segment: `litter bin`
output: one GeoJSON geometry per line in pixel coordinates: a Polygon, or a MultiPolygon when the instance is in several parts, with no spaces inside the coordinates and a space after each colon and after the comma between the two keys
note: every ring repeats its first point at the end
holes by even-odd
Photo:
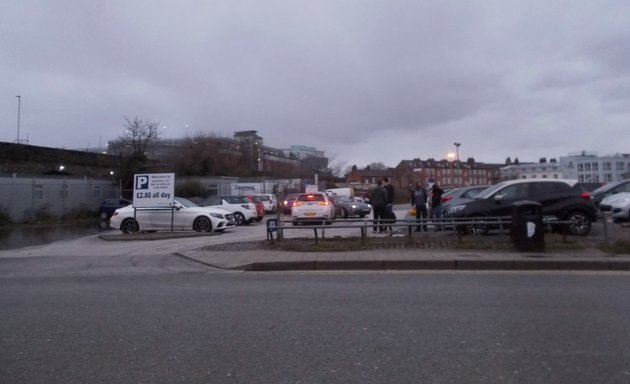
{"type": "Polygon", "coordinates": [[[516,249],[520,251],[543,251],[545,247],[544,236],[544,231],[542,211],[542,207],[540,203],[532,201],[518,201],[513,204],[513,213],[512,220],[513,222],[511,235],[513,243],[516,249]]]}

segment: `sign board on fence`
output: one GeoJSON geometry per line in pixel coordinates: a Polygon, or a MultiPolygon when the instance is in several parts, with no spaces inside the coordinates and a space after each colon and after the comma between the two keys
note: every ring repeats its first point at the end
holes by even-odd
{"type": "Polygon", "coordinates": [[[231,195],[252,195],[261,193],[260,183],[231,183],[231,195]]]}
{"type": "Polygon", "coordinates": [[[158,173],[150,174],[134,174],[133,208],[149,208],[172,207],[174,202],[174,189],[175,173],[158,173]]]}

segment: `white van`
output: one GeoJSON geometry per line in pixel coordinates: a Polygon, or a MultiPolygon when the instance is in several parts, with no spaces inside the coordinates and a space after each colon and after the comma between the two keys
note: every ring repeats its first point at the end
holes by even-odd
{"type": "Polygon", "coordinates": [[[344,196],[350,198],[354,198],[354,189],[352,188],[336,188],[334,189],[328,189],[325,191],[328,196],[344,196]]]}

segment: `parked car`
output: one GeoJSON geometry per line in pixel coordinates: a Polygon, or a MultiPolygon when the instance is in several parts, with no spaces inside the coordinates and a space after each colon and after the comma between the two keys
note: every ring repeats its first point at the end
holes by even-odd
{"type": "Polygon", "coordinates": [[[324,221],[329,225],[335,217],[335,208],[331,201],[328,198],[325,193],[306,193],[302,194],[298,194],[293,204],[291,212],[293,223],[294,226],[301,222],[320,222],[324,221]]]}
{"type": "Polygon", "coordinates": [[[278,207],[278,201],[277,197],[273,194],[257,194],[256,197],[263,203],[265,211],[269,213],[274,213],[277,211],[278,207]]]}
{"type": "Polygon", "coordinates": [[[608,196],[603,199],[599,205],[600,210],[604,212],[610,212],[612,217],[615,222],[624,221],[630,221],[630,192],[621,192],[616,194],[608,196]]]}
{"type": "Polygon", "coordinates": [[[141,230],[170,230],[172,222],[173,229],[180,230],[209,231],[222,232],[226,229],[234,225],[231,212],[211,207],[200,207],[186,199],[176,197],[174,200],[174,209],[167,208],[155,209],[140,208],[136,209],[134,215],[134,209],[132,205],[117,209],[113,214],[109,224],[112,229],[119,229],[124,233],[130,233],[137,232],[141,230]]]}
{"type": "Polygon", "coordinates": [[[293,204],[298,195],[299,194],[288,194],[283,201],[282,206],[283,212],[284,214],[288,214],[290,215],[292,210],[293,204]]]}
{"type": "Polygon", "coordinates": [[[448,209],[448,207],[457,205],[461,204],[466,201],[473,199],[478,193],[484,190],[490,186],[488,185],[480,185],[476,186],[471,186],[458,188],[454,188],[450,190],[442,195],[442,202],[443,210],[448,209]]]}
{"type": "Polygon", "coordinates": [[[258,218],[258,213],[255,204],[250,201],[246,196],[230,195],[226,195],[222,196],[210,196],[203,201],[201,205],[215,207],[224,209],[233,213],[235,223],[238,225],[250,224],[258,218]]]}
{"type": "Polygon", "coordinates": [[[343,218],[347,218],[353,216],[358,216],[362,218],[370,214],[372,210],[372,206],[366,203],[357,201],[353,198],[348,197],[339,195],[330,197],[330,199],[333,204],[335,208],[335,215],[343,218]]]}
{"type": "Polygon", "coordinates": [[[607,196],[615,194],[622,192],[630,192],[630,179],[625,179],[620,181],[608,183],[594,190],[591,194],[594,203],[597,205],[607,196]]]}
{"type": "Polygon", "coordinates": [[[260,222],[263,219],[265,215],[265,208],[262,202],[258,197],[259,196],[250,195],[252,196],[245,196],[255,205],[257,213],[257,217],[254,219],[256,222],[260,222]]]}
{"type": "MultiPolygon", "coordinates": [[[[543,216],[574,222],[568,228],[569,233],[576,235],[587,235],[590,231],[592,222],[596,221],[597,211],[588,193],[579,188],[575,188],[577,181],[560,179],[548,180],[521,179],[501,182],[486,189],[478,194],[474,199],[459,205],[449,207],[443,217],[453,217],[457,218],[470,217],[495,217],[512,216],[513,203],[524,200],[534,201],[541,204],[543,216]]],[[[477,224],[476,229],[483,233],[492,228],[477,224]]],[[[461,233],[466,232],[469,228],[457,225],[456,229],[461,233]]]]}
{"type": "Polygon", "coordinates": [[[102,220],[107,220],[111,217],[115,210],[132,204],[132,201],[118,198],[114,199],[107,199],[102,202],[99,209],[99,215],[102,220]]]}

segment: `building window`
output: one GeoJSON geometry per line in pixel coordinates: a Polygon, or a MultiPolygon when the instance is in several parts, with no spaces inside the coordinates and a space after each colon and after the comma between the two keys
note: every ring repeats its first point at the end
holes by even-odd
{"type": "Polygon", "coordinates": [[[34,184],[33,187],[33,199],[38,200],[43,200],[44,196],[44,190],[43,185],[39,184],[34,184]]]}
{"type": "Polygon", "coordinates": [[[584,166],[584,171],[588,171],[587,172],[591,171],[591,163],[585,163],[584,166]]]}
{"type": "Polygon", "coordinates": [[[604,174],[604,181],[607,182],[612,182],[612,174],[608,173],[606,174],[604,174]]]}
{"type": "Polygon", "coordinates": [[[603,170],[608,171],[612,170],[611,166],[611,162],[604,162],[603,165],[603,170]]]}
{"type": "Polygon", "coordinates": [[[623,171],[624,169],[624,162],[616,162],[616,170],[619,171],[623,171]]]}
{"type": "Polygon", "coordinates": [[[60,188],[60,198],[63,199],[67,199],[68,197],[69,192],[69,188],[67,184],[63,184],[60,188]]]}
{"type": "Polygon", "coordinates": [[[583,164],[581,163],[579,163],[577,168],[578,170],[578,172],[583,172],[584,170],[583,164]]]}
{"type": "Polygon", "coordinates": [[[209,196],[218,196],[219,193],[218,192],[219,188],[217,184],[208,184],[207,190],[209,196]]]}
{"type": "Polygon", "coordinates": [[[594,171],[598,171],[598,163],[592,163],[592,170],[594,171]]]}

